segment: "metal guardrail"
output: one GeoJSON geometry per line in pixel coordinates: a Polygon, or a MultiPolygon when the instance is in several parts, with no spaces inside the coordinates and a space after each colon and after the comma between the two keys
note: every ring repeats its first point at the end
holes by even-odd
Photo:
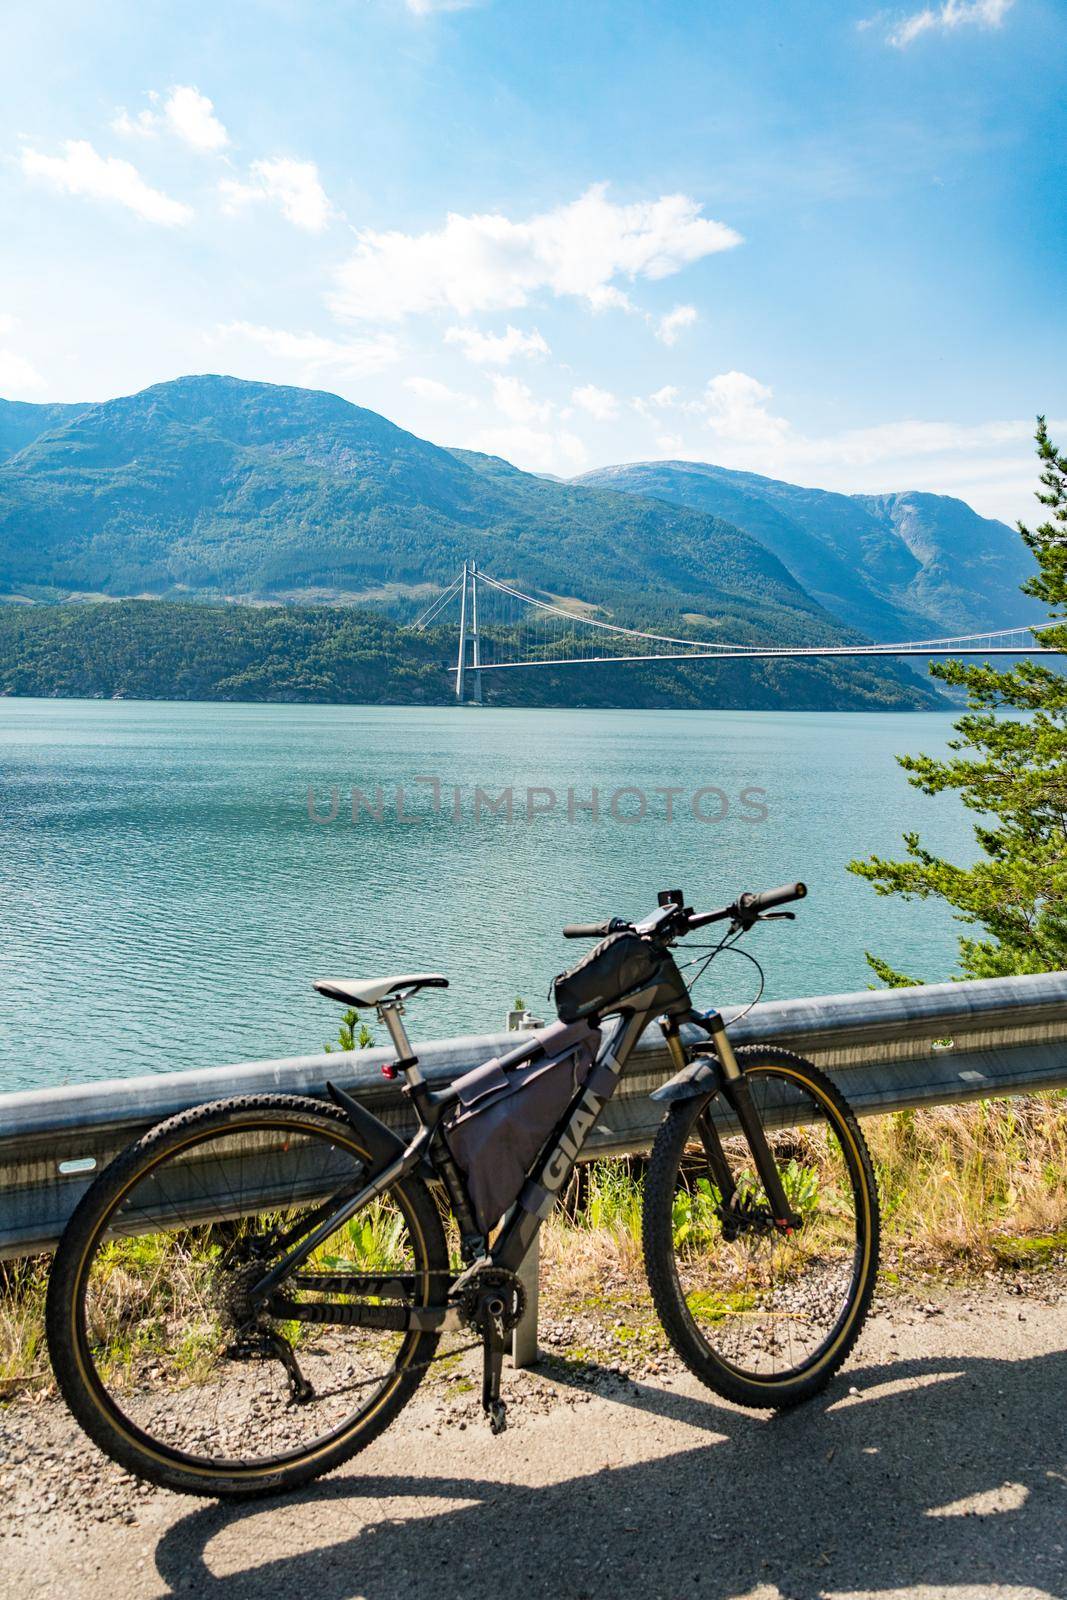
{"type": "MultiPolygon", "coordinates": [[[[859,1114],[1067,1087],[1067,972],[773,1002],[758,1006],[730,1027],[735,1044],[772,1043],[796,1049],[830,1072],[859,1114]]],[[[382,1078],[379,1068],[394,1052],[375,1048],[357,1053],[326,1053],[198,1071],[163,1071],[144,1076],[0,1096],[0,1258],[51,1250],[80,1197],[97,1171],[138,1135],[163,1118],[199,1103],[242,1093],[271,1091],[323,1095],[328,1077],[352,1091],[391,1127],[410,1127],[399,1087],[382,1078]]],[[[662,1118],[662,1109],[647,1097],[672,1069],[658,1031],[651,1028],[628,1063],[622,1082],[586,1145],[585,1158],[646,1150],[662,1118]]],[[[447,1081],[516,1042],[513,1033],[450,1039],[418,1046],[425,1076],[447,1081]]],[[[63,1054],[55,1050],[40,1063],[52,1078],[62,1072],[63,1054]]]]}

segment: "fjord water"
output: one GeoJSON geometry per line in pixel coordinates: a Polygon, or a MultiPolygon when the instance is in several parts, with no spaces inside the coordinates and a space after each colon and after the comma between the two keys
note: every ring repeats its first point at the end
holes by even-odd
{"type": "MultiPolygon", "coordinates": [[[[800,876],[811,889],[795,920],[758,927],[745,944],[765,964],[769,998],[865,988],[865,948],[928,982],[952,974],[958,927],[941,907],[881,898],[844,870],[851,855],[899,853],[901,831],[917,826],[928,844],[964,863],[974,855],[969,819],[951,796],[930,800],[911,789],[893,759],[895,751],[943,751],[951,715],[525,710],[6,700],[0,704],[0,1091],[318,1051],[335,1034],[340,1010],[312,993],[311,978],[440,969],[453,986],[413,1000],[407,1021],[416,1039],[497,1030],[517,992],[543,1017],[549,978],[583,950],[559,937],[563,922],[649,910],[660,888],[678,886],[701,908],[800,876]],[[351,808],[352,789],[383,790],[381,820],[351,808]],[[495,800],[510,786],[514,810],[474,813],[476,788],[495,800]],[[308,786],[323,817],[339,791],[336,821],[309,819],[308,786]],[[580,806],[599,790],[599,818],[580,806]]],[[[741,958],[724,956],[696,988],[697,1000],[742,1001],[752,996],[757,975],[741,958]]]]}

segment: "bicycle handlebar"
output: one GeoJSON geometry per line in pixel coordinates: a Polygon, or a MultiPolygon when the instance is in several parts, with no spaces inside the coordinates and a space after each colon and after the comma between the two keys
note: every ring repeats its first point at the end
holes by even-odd
{"type": "Polygon", "coordinates": [[[599,923],[577,924],[568,924],[562,929],[563,937],[568,939],[589,938],[602,938],[613,932],[620,931],[631,925],[618,918],[611,918],[599,923]]]}
{"type": "Polygon", "coordinates": [[[807,886],[799,881],[752,895],[744,895],[740,897],[738,904],[745,911],[760,913],[774,907],[807,897],[807,886]]]}
{"type": "Polygon", "coordinates": [[[565,939],[602,938],[614,932],[631,929],[643,934],[657,933],[670,937],[679,937],[688,932],[715,922],[729,919],[744,927],[750,927],[759,917],[775,908],[806,897],[808,888],[801,880],[756,893],[744,892],[731,904],[712,912],[694,913],[677,902],[662,904],[656,912],[635,925],[617,917],[595,923],[569,924],[562,929],[565,939]]]}

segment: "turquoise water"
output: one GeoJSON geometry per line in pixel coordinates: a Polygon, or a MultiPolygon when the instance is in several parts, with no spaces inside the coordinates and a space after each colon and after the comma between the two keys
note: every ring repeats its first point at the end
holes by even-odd
{"type": "MultiPolygon", "coordinates": [[[[867,947],[926,980],[946,978],[954,968],[955,926],[941,908],[883,900],[843,870],[851,854],[897,852],[902,829],[919,826],[930,845],[965,861],[973,854],[969,822],[950,796],[932,801],[911,790],[893,760],[894,751],[944,749],[950,715],[431,709],[6,700],[0,707],[0,1090],[316,1051],[336,1030],[338,1010],[311,992],[312,977],[424,969],[445,971],[453,987],[414,1000],[407,1019],[416,1038],[498,1029],[516,992],[543,1016],[548,979],[582,949],[559,938],[564,921],[646,911],[662,887],[682,887],[697,907],[717,906],[740,891],[803,876],[811,891],[795,922],[759,927],[746,945],[764,961],[770,998],[865,987],[867,947]],[[478,786],[495,800],[510,786],[513,816],[474,808],[478,786]],[[351,821],[353,785],[382,811],[351,821]],[[325,816],[338,789],[336,821],[309,821],[308,786],[325,816]],[[600,816],[577,807],[599,788],[600,816]]],[[[752,995],[753,969],[731,957],[698,985],[698,1000],[740,1001],[752,995]]]]}

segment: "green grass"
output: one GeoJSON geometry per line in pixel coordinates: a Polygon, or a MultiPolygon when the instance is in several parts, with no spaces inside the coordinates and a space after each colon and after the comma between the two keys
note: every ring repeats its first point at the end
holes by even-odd
{"type": "MultiPolygon", "coordinates": [[[[883,1215],[883,1289],[906,1285],[917,1266],[951,1280],[983,1270],[1034,1270],[1067,1260],[1067,1092],[1044,1096],[896,1113],[863,1121],[878,1176],[883,1215]]],[[[580,1199],[569,1213],[557,1210],[544,1231],[548,1300],[614,1321],[620,1347],[657,1336],[648,1313],[641,1255],[642,1169],[640,1161],[593,1162],[583,1173],[580,1199]]],[[[173,1296],[190,1288],[174,1270],[175,1235],[150,1234],[107,1243],[97,1264],[114,1370],[165,1355],[169,1368],[192,1381],[206,1355],[217,1347],[220,1326],[208,1307],[177,1342],[166,1318],[173,1296]]],[[[0,1400],[48,1381],[43,1327],[48,1260],[0,1264],[0,1400]]],[[[394,1208],[381,1206],[354,1219],[313,1260],[323,1270],[400,1271],[406,1264],[404,1224],[394,1208]]],[[[829,1209],[825,1176],[804,1146],[792,1152],[783,1172],[790,1203],[803,1213],[829,1209]]],[[[705,1176],[675,1206],[675,1239],[680,1248],[715,1232],[716,1191],[705,1176]]],[[[195,1277],[220,1247],[210,1234],[201,1234],[187,1265],[195,1277]]],[[[704,1316],[727,1301],[710,1291],[704,1316]]]]}

